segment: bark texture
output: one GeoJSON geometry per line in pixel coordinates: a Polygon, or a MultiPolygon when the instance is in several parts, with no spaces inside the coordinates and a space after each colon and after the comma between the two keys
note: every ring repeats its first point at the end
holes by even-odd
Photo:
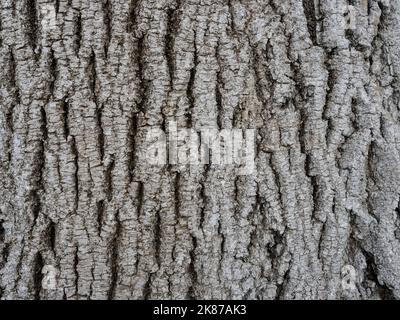
{"type": "Polygon", "coordinates": [[[0,30],[0,299],[400,299],[400,0],[64,0],[1,0],[0,30]],[[176,119],[180,127],[230,129],[256,129],[256,170],[252,175],[236,176],[233,167],[204,165],[192,168],[182,165],[151,166],[142,156],[148,145],[143,133],[152,126],[166,130],[167,122],[176,119]]]}

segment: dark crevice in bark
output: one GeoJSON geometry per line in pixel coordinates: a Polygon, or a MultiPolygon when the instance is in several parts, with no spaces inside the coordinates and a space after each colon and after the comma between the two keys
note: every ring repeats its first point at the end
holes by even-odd
{"type": "Polygon", "coordinates": [[[372,4],[372,0],[367,0],[367,15],[370,16],[371,12],[372,4]]]}
{"type": "Polygon", "coordinates": [[[42,135],[40,151],[41,151],[42,154],[44,151],[44,144],[46,140],[47,142],[48,136],[48,132],[47,117],[46,112],[44,107],[43,106],[40,108],[41,118],[41,131],[42,135]]]}
{"type": "Polygon", "coordinates": [[[189,105],[187,112],[187,125],[189,128],[192,127],[193,123],[193,111],[195,107],[194,86],[195,79],[196,75],[196,70],[198,63],[198,57],[196,39],[196,32],[194,32],[194,38],[193,43],[194,47],[193,58],[193,65],[190,71],[189,81],[188,82],[186,91],[186,95],[188,99],[189,105]]]}
{"type": "Polygon", "coordinates": [[[176,219],[178,219],[180,216],[180,188],[179,190],[180,182],[180,174],[178,171],[175,176],[174,187],[174,207],[176,219]]]}
{"type": "Polygon", "coordinates": [[[31,194],[32,212],[33,220],[35,223],[37,219],[41,210],[42,206],[41,202],[40,197],[37,190],[33,190],[32,192],[31,190],[31,194]]]}
{"type": "MultiPolygon", "coordinates": [[[[14,107],[12,104],[11,108],[7,109],[6,112],[5,118],[7,126],[10,131],[11,135],[13,134],[14,130],[13,115],[13,111],[14,107]]],[[[8,146],[10,150],[11,148],[11,137],[8,137],[8,146]]],[[[9,162],[11,159],[11,153],[9,150],[9,162]]]]}
{"type": "Polygon", "coordinates": [[[143,288],[143,299],[148,301],[151,296],[152,291],[151,284],[152,273],[149,273],[148,276],[148,278],[143,288]]]}
{"type": "Polygon", "coordinates": [[[194,300],[196,297],[195,291],[195,287],[197,283],[197,273],[195,268],[196,254],[197,242],[196,238],[192,235],[192,247],[190,251],[190,261],[188,269],[188,273],[190,277],[190,281],[191,281],[188,291],[188,295],[189,299],[194,300]]]}
{"type": "MultiPolygon", "coordinates": [[[[321,260],[322,258],[322,246],[324,239],[326,227],[326,223],[323,223],[322,226],[319,239],[318,242],[318,259],[321,260]]],[[[335,213],[335,205],[334,203],[335,199],[333,200],[332,213],[336,214],[335,213]]]]}
{"type": "Polygon", "coordinates": [[[172,291],[170,278],[167,278],[167,282],[168,290],[169,297],[171,297],[173,295],[173,291],[172,291]]]}
{"type": "Polygon", "coordinates": [[[91,270],[91,274],[92,280],[90,284],[90,286],[88,298],[90,300],[92,300],[93,292],[93,286],[95,277],[94,272],[94,266],[92,266],[90,272],[91,270]]]}
{"type": "Polygon", "coordinates": [[[279,252],[277,251],[278,245],[282,245],[284,243],[284,239],[283,234],[281,234],[276,230],[271,230],[273,238],[273,242],[272,243],[268,243],[267,248],[268,253],[271,259],[274,263],[279,256],[279,252]]]}
{"type": "MultiPolygon", "coordinates": [[[[225,245],[226,241],[225,236],[223,232],[222,222],[221,221],[221,217],[218,221],[217,234],[219,235],[220,241],[219,261],[218,268],[218,273],[221,275],[223,272],[223,265],[222,265],[225,254],[225,245]]],[[[218,277],[221,278],[221,276],[218,277]]]]}
{"type": "Polygon", "coordinates": [[[96,203],[97,209],[97,218],[98,236],[99,234],[100,236],[102,227],[104,215],[104,200],[101,200],[96,203]]]}
{"type": "Polygon", "coordinates": [[[333,50],[325,51],[325,57],[324,64],[326,69],[328,73],[327,86],[327,100],[328,98],[330,93],[337,82],[337,76],[336,72],[332,67],[332,61],[335,60],[338,55],[337,50],[338,49],[331,49],[333,50]]]}
{"type": "MultiPolygon", "coordinates": [[[[2,47],[3,41],[1,31],[0,34],[0,47],[2,47]]],[[[1,15],[0,16],[0,30],[3,30],[2,26],[2,22],[1,15]]],[[[1,294],[0,292],[0,296],[1,298],[1,294]]]]}
{"type": "Polygon", "coordinates": [[[50,221],[49,226],[48,226],[46,234],[47,234],[49,246],[50,248],[53,252],[55,251],[56,243],[56,228],[57,228],[56,224],[52,221],[50,221]]]}
{"type": "MultiPolygon", "coordinates": [[[[9,163],[11,163],[12,159],[12,137],[14,132],[14,128],[13,113],[15,106],[16,105],[12,104],[7,108],[6,107],[4,111],[5,117],[5,124],[6,130],[8,129],[9,130],[9,134],[5,135],[5,149],[7,153],[3,161],[5,161],[9,163]]],[[[13,68],[10,68],[12,73],[13,72],[14,72],[13,68]]],[[[11,88],[15,88],[13,84],[11,88]]],[[[19,99],[18,95],[18,99],[14,99],[14,101],[19,99]]],[[[19,103],[19,101],[15,101],[18,103],[19,103]]]]}
{"type": "Polygon", "coordinates": [[[78,55],[78,53],[79,53],[82,41],[82,18],[80,10],[77,14],[76,20],[75,23],[75,31],[74,29],[75,37],[74,46],[75,54],[78,55]]]}
{"type": "Polygon", "coordinates": [[[98,101],[97,97],[96,86],[96,80],[97,76],[96,69],[96,57],[94,51],[92,50],[89,60],[88,65],[88,70],[87,74],[89,79],[89,90],[91,91],[92,97],[97,106],[97,101],[98,101]]]}
{"type": "MultiPolygon", "coordinates": [[[[320,196],[319,194],[320,190],[320,186],[318,182],[318,177],[314,176],[312,176],[308,173],[305,174],[309,177],[312,191],[312,204],[313,206],[312,210],[312,214],[311,216],[314,221],[319,221],[319,219],[317,216],[317,211],[319,210],[320,202],[320,196]]],[[[311,156],[307,155],[306,158],[307,158],[311,156]]]]}
{"type": "Polygon", "coordinates": [[[59,12],[60,4],[60,0],[55,0],[55,11],[57,15],[59,12]]]}
{"type": "Polygon", "coordinates": [[[103,162],[104,156],[104,133],[102,121],[102,116],[103,104],[102,106],[96,109],[96,122],[98,130],[98,144],[100,156],[101,161],[103,162]]]}
{"type": "Polygon", "coordinates": [[[130,183],[133,179],[133,174],[136,164],[136,137],[138,129],[138,115],[137,113],[133,113],[129,121],[128,138],[128,161],[129,179],[130,183]]]}
{"type": "MultiPolygon", "coordinates": [[[[298,100],[293,103],[298,106],[299,111],[301,119],[299,126],[299,138],[300,150],[302,154],[306,155],[306,138],[305,140],[306,132],[306,126],[308,123],[308,118],[306,110],[306,105],[307,101],[314,101],[314,95],[312,92],[312,96],[307,96],[308,91],[304,83],[304,80],[301,74],[300,67],[298,61],[295,62],[291,62],[291,69],[294,75],[296,96],[296,100],[298,100]]],[[[306,156],[306,161],[305,166],[306,164],[305,172],[308,172],[307,163],[308,159],[306,156]]]]}
{"type": "Polygon", "coordinates": [[[160,253],[162,235],[161,224],[161,217],[159,209],[155,214],[154,231],[154,253],[156,261],[159,267],[161,266],[161,251],[160,253]]]}
{"type": "MultiPolygon", "coordinates": [[[[241,194],[239,191],[239,187],[241,183],[241,178],[238,176],[237,176],[234,181],[234,201],[236,205],[236,209],[234,211],[234,217],[237,218],[240,216],[241,202],[239,199],[239,195],[241,194]]],[[[254,205],[256,205],[258,203],[254,204],[253,202],[252,206],[254,211],[254,205]]],[[[258,188],[258,183],[257,186],[258,188]]]]}
{"type": "Polygon", "coordinates": [[[75,210],[77,210],[79,199],[79,168],[78,155],[78,151],[76,145],[75,137],[73,136],[72,135],[71,144],[71,151],[74,157],[74,165],[75,169],[74,176],[74,180],[75,200],[75,210]]]}
{"type": "Polygon", "coordinates": [[[175,71],[174,54],[174,45],[175,35],[177,28],[177,11],[173,9],[167,9],[167,25],[165,37],[165,54],[167,62],[169,74],[170,84],[170,90],[173,86],[173,79],[175,71]]]}
{"type": "Polygon", "coordinates": [[[386,10],[387,6],[382,2],[384,1],[377,1],[378,6],[380,9],[382,13],[386,10]]]}
{"type": "Polygon", "coordinates": [[[119,211],[117,210],[115,217],[115,231],[113,239],[111,246],[111,280],[110,287],[108,293],[108,299],[111,300],[114,298],[116,286],[117,286],[118,276],[118,266],[119,248],[119,244],[121,235],[121,231],[122,227],[119,216],[119,211]]]}
{"type": "Polygon", "coordinates": [[[39,252],[38,252],[35,257],[34,264],[33,287],[34,291],[34,299],[36,300],[40,300],[40,294],[42,287],[42,283],[43,277],[42,270],[44,266],[44,261],[41,253],[39,252]]]}
{"type": "Polygon", "coordinates": [[[288,282],[289,282],[290,276],[291,265],[289,265],[289,267],[286,271],[283,277],[282,283],[278,284],[277,285],[276,296],[275,300],[282,300],[284,297],[285,289],[288,282]]]}
{"type": "Polygon", "coordinates": [[[142,211],[144,200],[144,183],[142,182],[138,182],[139,184],[137,192],[137,215],[140,216],[142,211]]]}
{"type": "MultiPolygon", "coordinates": [[[[256,225],[252,224],[254,227],[250,232],[250,240],[247,245],[247,253],[249,257],[252,253],[252,247],[257,243],[258,239],[257,239],[259,231],[258,230],[256,225]]],[[[271,252],[274,254],[276,254],[276,248],[273,248],[273,246],[271,247],[273,251],[271,252]]],[[[264,218],[263,216],[261,225],[264,225],[264,218]]],[[[259,205],[255,204],[255,207],[259,205]]]]}
{"type": "Polygon", "coordinates": [[[363,46],[363,45],[359,43],[359,41],[358,37],[353,30],[349,29],[348,28],[345,32],[345,36],[347,40],[348,40],[350,44],[355,50],[360,52],[364,52],[369,49],[367,46],[363,46]]]}
{"type": "Polygon", "coordinates": [[[11,6],[12,16],[15,17],[16,15],[16,7],[17,1],[11,1],[11,6]]]}
{"type": "Polygon", "coordinates": [[[307,23],[307,27],[313,44],[317,46],[317,29],[316,24],[317,24],[316,20],[315,11],[314,0],[303,0],[302,3],[303,3],[304,13],[306,17],[307,23]]]}
{"type": "Polygon", "coordinates": [[[139,100],[138,104],[138,108],[141,112],[145,113],[146,109],[147,94],[148,88],[148,81],[144,78],[146,56],[144,55],[146,54],[145,49],[145,36],[141,36],[137,41],[137,47],[136,60],[138,64],[138,70],[137,68],[138,77],[140,81],[139,87],[141,88],[139,100]]]}
{"type": "Polygon", "coordinates": [[[280,180],[278,171],[276,170],[272,159],[273,155],[271,155],[269,159],[269,163],[271,170],[273,174],[275,185],[277,189],[278,197],[281,208],[283,208],[283,204],[282,197],[280,180]]]}
{"type": "Polygon", "coordinates": [[[131,0],[130,7],[129,18],[128,16],[127,31],[128,33],[132,33],[133,32],[136,25],[137,19],[137,12],[140,1],[141,0],[131,0]]]}
{"type": "Polygon", "coordinates": [[[229,22],[228,22],[230,29],[231,32],[234,33],[236,32],[235,22],[234,15],[234,9],[232,4],[232,0],[228,0],[227,2],[228,6],[229,16],[229,22]]]}
{"type": "Polygon", "coordinates": [[[326,94],[325,103],[323,107],[322,115],[322,119],[326,121],[327,121],[327,128],[325,136],[326,143],[328,146],[328,138],[330,131],[329,129],[331,125],[331,121],[329,116],[328,115],[328,105],[331,100],[331,92],[332,92],[336,82],[337,76],[335,70],[332,69],[332,60],[336,57],[334,57],[336,54],[336,50],[328,50],[330,51],[325,50],[325,54],[324,65],[325,68],[328,73],[328,76],[326,84],[327,85],[326,90],[326,94]]]}
{"type": "Polygon", "coordinates": [[[263,104],[266,102],[266,98],[265,98],[262,85],[262,78],[261,73],[258,67],[259,67],[258,60],[259,62],[259,55],[255,47],[252,50],[252,58],[251,65],[254,73],[255,83],[255,87],[256,95],[258,99],[259,102],[263,104]]]}
{"type": "Polygon", "coordinates": [[[217,232],[220,236],[221,240],[220,245],[220,254],[221,252],[220,260],[224,259],[223,258],[223,254],[225,251],[225,236],[223,232],[222,231],[222,225],[221,221],[218,221],[218,228],[217,232]]]}
{"type": "Polygon", "coordinates": [[[365,257],[367,266],[365,274],[366,279],[367,279],[375,283],[377,288],[377,294],[378,292],[380,298],[384,300],[396,300],[392,290],[387,285],[383,283],[383,284],[379,281],[377,268],[374,256],[373,255],[362,248],[361,249],[365,257]]]}
{"type": "Polygon", "coordinates": [[[22,275],[22,271],[23,257],[24,257],[23,255],[25,248],[25,244],[22,244],[22,248],[19,250],[18,263],[17,261],[16,272],[17,276],[16,277],[15,282],[14,280],[13,290],[17,290],[18,285],[20,280],[21,280],[22,275]]]}
{"type": "Polygon", "coordinates": [[[79,250],[77,246],[75,249],[74,255],[73,266],[73,270],[75,277],[75,294],[78,294],[79,288],[78,289],[79,281],[79,271],[78,273],[79,256],[78,257],[79,250]]]}
{"type": "Polygon", "coordinates": [[[3,226],[4,222],[4,220],[0,220],[0,244],[3,244],[5,240],[5,230],[3,226]]]}
{"type": "Polygon", "coordinates": [[[47,118],[44,107],[40,107],[41,121],[41,128],[40,126],[41,134],[41,138],[40,140],[36,158],[36,165],[34,169],[34,181],[36,182],[34,190],[33,189],[31,193],[32,197],[32,210],[34,221],[36,221],[42,208],[41,200],[39,194],[40,190],[44,190],[43,179],[43,173],[45,161],[45,142],[48,136],[47,125],[47,118]]]}
{"type": "MultiPolygon", "coordinates": [[[[8,248],[8,244],[5,244],[5,230],[3,226],[4,222],[4,220],[0,220],[0,270],[3,268],[6,262],[8,255],[8,251],[7,253],[8,248]]],[[[0,287],[0,300],[1,298],[3,293],[3,289],[4,288],[0,287]]],[[[1,215],[1,210],[0,213],[1,215]]]]}
{"type": "MultiPolygon", "coordinates": [[[[358,100],[353,97],[351,100],[351,110],[352,114],[349,119],[350,119],[352,126],[355,129],[353,130],[358,130],[359,128],[358,121],[357,121],[359,113],[358,110],[358,100]]],[[[344,143],[343,144],[344,146],[344,143]]]]}
{"type": "Polygon", "coordinates": [[[108,55],[109,45],[111,40],[112,34],[112,7],[110,3],[110,0],[106,0],[104,3],[103,10],[104,15],[103,19],[104,19],[105,30],[106,38],[105,36],[104,47],[105,54],[106,58],[108,55]]]}
{"type": "Polygon", "coordinates": [[[305,109],[303,108],[298,109],[300,110],[301,121],[299,125],[299,139],[300,149],[301,153],[305,155],[306,156],[305,161],[305,172],[307,173],[309,169],[309,155],[307,155],[306,148],[306,138],[305,140],[306,131],[307,117],[305,114],[305,109]]]}
{"type": "Polygon", "coordinates": [[[223,99],[220,88],[223,84],[224,83],[221,75],[221,66],[219,61],[219,57],[218,50],[219,46],[217,44],[216,53],[216,58],[218,62],[218,70],[216,74],[215,95],[216,99],[217,111],[218,111],[217,116],[217,124],[219,129],[221,130],[223,125],[222,120],[224,107],[223,106],[223,99]]]}
{"type": "Polygon", "coordinates": [[[61,102],[62,113],[63,125],[64,136],[66,140],[67,140],[70,133],[69,126],[69,107],[68,102],[64,100],[64,101],[61,102]]]}
{"type": "MultiPolygon", "coordinates": [[[[257,62],[261,69],[261,79],[265,80],[266,84],[264,86],[264,90],[267,92],[270,91],[270,98],[273,103],[276,98],[275,88],[277,84],[277,82],[271,71],[271,63],[275,63],[276,57],[274,53],[273,44],[270,40],[268,40],[265,47],[265,52],[261,51],[261,54],[257,56],[259,60],[257,62]]],[[[279,102],[279,107],[287,107],[289,98],[290,97],[286,97],[283,102],[279,102]]],[[[259,88],[263,89],[263,87],[259,88]]]]}
{"type": "Polygon", "coordinates": [[[54,90],[55,82],[57,78],[57,60],[55,56],[54,51],[53,49],[50,50],[50,54],[49,73],[51,78],[49,88],[49,93],[48,95],[50,100],[53,95],[54,97],[54,90]]]}
{"type": "Polygon", "coordinates": [[[35,51],[37,46],[38,28],[38,21],[36,5],[36,0],[27,0],[26,5],[27,14],[26,21],[26,34],[28,38],[28,42],[32,49],[35,51]]]}
{"type": "Polygon", "coordinates": [[[16,71],[17,69],[17,63],[14,56],[13,50],[10,50],[10,55],[9,72],[10,86],[12,89],[14,94],[15,104],[20,104],[20,92],[18,84],[16,71]]]}
{"type": "Polygon", "coordinates": [[[395,234],[396,239],[400,241],[400,199],[399,199],[397,207],[395,209],[396,218],[395,219],[395,223],[396,227],[395,234]]]}
{"type": "Polygon", "coordinates": [[[112,178],[113,180],[112,173],[115,165],[115,161],[113,155],[112,158],[106,169],[105,174],[105,178],[106,192],[107,200],[110,202],[112,198],[113,194],[113,183],[112,178]]]}
{"type": "Polygon", "coordinates": [[[1,253],[2,257],[2,260],[0,264],[0,267],[3,268],[7,261],[9,256],[10,250],[10,245],[9,243],[5,243],[1,253]]]}
{"type": "Polygon", "coordinates": [[[205,164],[204,167],[203,177],[201,182],[199,183],[201,184],[200,193],[199,195],[202,201],[202,204],[200,210],[200,215],[199,228],[202,229],[203,227],[204,222],[205,218],[205,211],[206,201],[207,197],[205,193],[206,186],[206,182],[210,168],[210,164],[205,164]]]}
{"type": "Polygon", "coordinates": [[[374,158],[375,154],[374,150],[375,150],[376,146],[374,141],[371,141],[369,145],[368,150],[366,157],[367,164],[366,165],[366,169],[365,171],[368,187],[366,191],[368,196],[366,200],[366,201],[368,212],[371,216],[375,218],[375,219],[379,224],[380,218],[378,214],[379,214],[375,209],[372,203],[371,196],[374,192],[370,190],[374,190],[375,180],[374,174],[376,171],[375,166],[376,168],[376,159],[374,158]]]}

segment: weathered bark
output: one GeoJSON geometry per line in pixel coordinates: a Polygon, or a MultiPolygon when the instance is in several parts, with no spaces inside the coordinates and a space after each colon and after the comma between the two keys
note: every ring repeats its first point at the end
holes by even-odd
{"type": "Polygon", "coordinates": [[[200,299],[344,299],[400,299],[400,0],[170,0],[68,0],[1,0],[0,42],[0,299],[200,299]],[[149,128],[163,128],[173,119],[180,127],[230,129],[257,129],[255,173],[237,176],[231,166],[150,165],[142,155],[147,146],[144,132],[149,128]]]}

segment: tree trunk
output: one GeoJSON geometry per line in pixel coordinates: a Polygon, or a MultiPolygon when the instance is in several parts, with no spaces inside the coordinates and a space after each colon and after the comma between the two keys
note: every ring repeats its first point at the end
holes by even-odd
{"type": "Polygon", "coordinates": [[[1,0],[0,44],[0,299],[400,299],[400,0],[136,0],[128,1],[106,0],[1,0]],[[146,138],[150,128],[168,132],[171,121],[181,128],[227,130],[255,130],[254,171],[238,175],[239,164],[228,165],[167,163],[153,164],[147,154],[152,143],[146,138]]]}

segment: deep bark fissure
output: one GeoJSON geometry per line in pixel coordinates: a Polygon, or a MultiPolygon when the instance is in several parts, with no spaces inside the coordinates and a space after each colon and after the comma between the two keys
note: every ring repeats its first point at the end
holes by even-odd
{"type": "Polygon", "coordinates": [[[78,11],[76,15],[74,29],[75,38],[74,45],[75,54],[78,55],[81,47],[82,39],[82,16],[80,11],[78,11]]]}
{"type": "Polygon", "coordinates": [[[128,139],[128,161],[129,179],[130,183],[133,179],[133,175],[136,164],[136,137],[138,130],[138,113],[134,112],[129,120],[128,139]]]}
{"type": "Polygon", "coordinates": [[[137,71],[138,75],[138,78],[140,82],[140,92],[138,105],[138,109],[143,113],[145,113],[146,109],[146,103],[148,87],[148,82],[145,77],[144,75],[145,69],[146,56],[145,55],[145,41],[146,37],[144,35],[138,39],[137,42],[137,53],[136,55],[138,67],[137,71]]]}
{"type": "Polygon", "coordinates": [[[98,129],[98,139],[100,158],[102,162],[104,159],[104,153],[105,145],[104,147],[105,142],[104,131],[103,129],[102,118],[103,104],[102,106],[96,109],[96,121],[98,129]]]}
{"type": "Polygon", "coordinates": [[[103,225],[104,213],[105,210],[104,205],[104,200],[99,200],[101,201],[98,201],[96,205],[97,205],[97,222],[98,234],[101,235],[102,225],[103,225]]]}
{"type": "Polygon", "coordinates": [[[196,70],[198,63],[198,55],[196,41],[196,32],[194,32],[193,43],[194,48],[193,55],[193,62],[192,67],[189,74],[189,79],[186,90],[186,95],[188,99],[189,104],[188,109],[186,113],[187,119],[187,125],[189,128],[193,126],[193,123],[192,114],[195,107],[194,85],[195,81],[196,74],[196,70]]]}
{"type": "Polygon", "coordinates": [[[36,255],[34,265],[34,292],[35,292],[34,296],[36,300],[40,300],[40,293],[42,288],[42,284],[43,276],[42,271],[44,264],[43,258],[40,252],[39,251],[36,255]]]}
{"type": "Polygon", "coordinates": [[[197,273],[195,268],[196,254],[195,249],[196,251],[197,246],[197,242],[196,238],[192,235],[192,246],[190,252],[190,261],[188,270],[190,278],[190,285],[188,291],[188,295],[189,299],[195,299],[195,288],[197,281],[197,273]]]}
{"type": "Polygon", "coordinates": [[[121,230],[122,228],[119,216],[119,212],[117,210],[116,217],[116,222],[115,231],[112,243],[111,250],[111,281],[110,288],[108,294],[108,298],[110,301],[114,297],[118,279],[118,267],[119,243],[121,235],[121,230]]]}
{"type": "Polygon", "coordinates": [[[315,15],[315,11],[314,0],[303,0],[303,5],[304,11],[307,21],[307,25],[310,37],[314,45],[317,45],[317,23],[315,15]]]}
{"type": "Polygon", "coordinates": [[[61,103],[62,115],[63,125],[63,129],[65,140],[67,140],[70,133],[69,124],[69,106],[67,101],[65,100],[64,99],[61,103]]]}
{"type": "Polygon", "coordinates": [[[75,279],[74,281],[75,291],[75,295],[78,295],[79,289],[79,273],[78,269],[79,261],[79,251],[78,247],[76,247],[74,252],[73,259],[73,270],[75,279]]]}
{"type": "Polygon", "coordinates": [[[136,27],[137,11],[141,0],[131,0],[130,4],[129,17],[128,16],[127,31],[128,33],[132,33],[134,30],[135,25],[136,27]]]}
{"type": "Polygon", "coordinates": [[[105,175],[106,193],[108,202],[110,202],[113,196],[113,177],[112,173],[114,169],[115,165],[114,155],[112,157],[109,164],[108,164],[106,168],[105,175]]]}
{"type": "Polygon", "coordinates": [[[165,36],[165,54],[167,62],[170,85],[171,89],[173,86],[173,79],[175,71],[174,52],[174,46],[176,30],[178,29],[178,12],[179,8],[174,9],[168,9],[166,14],[167,16],[167,20],[166,22],[167,28],[165,36]]]}
{"type": "Polygon", "coordinates": [[[27,0],[26,3],[27,16],[26,17],[26,30],[29,44],[34,51],[35,51],[37,46],[38,26],[38,16],[37,18],[36,0],[27,0]]]}

